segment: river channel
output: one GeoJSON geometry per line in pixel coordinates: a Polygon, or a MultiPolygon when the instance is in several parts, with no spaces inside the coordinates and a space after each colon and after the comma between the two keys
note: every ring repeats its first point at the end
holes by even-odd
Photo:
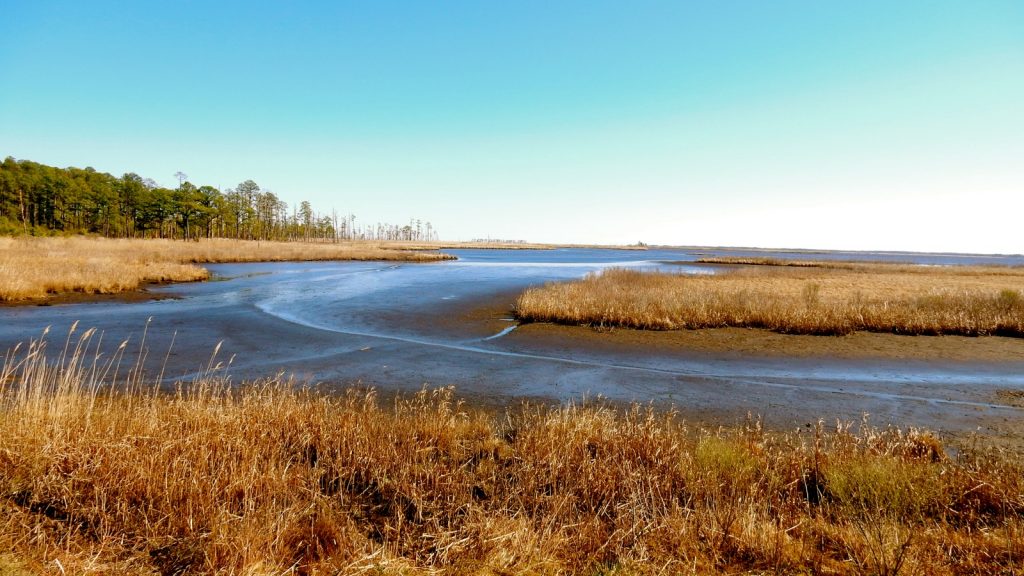
{"type": "Polygon", "coordinates": [[[136,350],[145,334],[148,370],[170,381],[191,379],[207,365],[216,346],[234,382],[281,373],[321,386],[373,386],[388,392],[450,385],[469,400],[497,406],[525,398],[561,402],[601,397],[614,401],[637,401],[677,407],[687,418],[712,423],[731,423],[753,413],[775,428],[802,427],[819,419],[859,420],[867,412],[875,423],[925,427],[960,436],[976,430],[1004,438],[1019,433],[1024,411],[1014,400],[1024,388],[1024,340],[1012,344],[1020,353],[992,362],[758,355],[664,347],[640,350],[629,346],[573,345],[572,339],[532,337],[528,327],[518,327],[509,314],[515,295],[528,286],[580,277],[612,266],[699,274],[716,273],[713,267],[685,264],[701,256],[775,256],[906,261],[932,265],[1024,263],[1020,257],[845,253],[789,254],[731,251],[557,249],[553,250],[455,250],[456,261],[422,264],[359,262],[317,262],[208,265],[213,281],[150,288],[156,300],[144,302],[107,302],[0,308],[0,350],[39,336],[48,325],[50,351],[61,347],[70,325],[96,329],[105,350],[125,340],[136,350]]]}

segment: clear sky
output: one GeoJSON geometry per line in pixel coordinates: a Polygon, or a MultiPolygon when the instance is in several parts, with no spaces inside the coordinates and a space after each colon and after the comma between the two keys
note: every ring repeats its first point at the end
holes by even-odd
{"type": "Polygon", "coordinates": [[[292,203],[306,198],[322,209],[356,213],[359,222],[429,220],[450,240],[491,236],[536,241],[997,252],[1024,252],[1024,1],[877,1],[459,2],[169,2],[0,0],[0,154],[62,166],[89,166],[118,175],[131,170],[169,186],[180,169],[195,183],[230,187],[249,177],[292,203]]]}

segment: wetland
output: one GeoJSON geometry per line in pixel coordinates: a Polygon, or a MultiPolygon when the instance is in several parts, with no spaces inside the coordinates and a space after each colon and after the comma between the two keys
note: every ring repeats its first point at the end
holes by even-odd
{"type": "MultiPolygon", "coordinates": [[[[766,251],[665,249],[619,250],[564,248],[553,250],[448,250],[459,259],[426,263],[388,262],[276,262],[205,264],[213,281],[152,286],[134,302],[108,301],[0,308],[0,348],[39,336],[47,326],[58,337],[73,323],[97,329],[105,342],[139,344],[145,329],[150,373],[161,373],[168,383],[197,376],[217,345],[233,379],[245,380],[282,372],[324,387],[364,386],[395,392],[418,390],[422,387],[452,386],[470,401],[497,406],[528,399],[559,403],[599,397],[620,403],[639,402],[674,408],[696,421],[731,425],[754,413],[770,427],[783,430],[825,419],[860,420],[867,413],[874,424],[925,427],[955,440],[979,432],[1002,443],[1013,443],[1022,430],[1020,403],[1007,400],[1024,389],[1024,339],[1007,337],[913,336],[860,332],[839,336],[789,335],[766,330],[730,327],[698,330],[652,331],[518,323],[513,315],[517,297],[525,290],[555,282],[571,282],[611,268],[708,278],[736,266],[696,262],[708,258],[765,257],[766,251]]],[[[862,253],[815,253],[815,260],[865,260],[948,266],[1020,265],[1019,257],[862,253]]],[[[805,253],[766,253],[771,257],[808,259],[805,253]]]]}

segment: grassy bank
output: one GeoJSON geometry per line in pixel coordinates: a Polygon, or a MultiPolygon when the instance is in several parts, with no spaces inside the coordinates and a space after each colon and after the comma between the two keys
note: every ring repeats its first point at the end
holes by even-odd
{"type": "Polygon", "coordinates": [[[903,263],[885,263],[876,261],[858,260],[832,260],[828,261],[816,260],[802,260],[768,257],[701,257],[695,261],[700,264],[715,264],[757,266],[808,267],[813,268],[850,269],[867,268],[873,266],[887,266],[891,268],[900,267],[913,267],[913,264],[903,263]]]}
{"type": "Polygon", "coordinates": [[[271,380],[231,388],[216,370],[173,393],[155,393],[120,347],[113,355],[99,356],[88,333],[49,352],[39,342],[7,357],[0,379],[0,548],[0,566],[9,572],[305,574],[551,573],[1012,574],[1024,561],[1024,466],[1010,456],[968,450],[951,460],[929,433],[840,426],[769,435],[755,423],[729,430],[692,430],[672,414],[639,407],[519,407],[499,416],[466,408],[447,390],[427,391],[385,404],[366,392],[329,396],[271,380]]]}
{"type": "Polygon", "coordinates": [[[107,294],[135,290],[147,283],[156,282],[204,280],[209,273],[196,263],[273,261],[337,260],[433,261],[449,258],[443,254],[391,249],[384,243],[310,243],[264,242],[216,239],[193,242],[149,239],[112,239],[79,236],[56,238],[0,238],[0,301],[40,300],[61,293],[107,294]]]}
{"type": "Polygon", "coordinates": [[[932,267],[874,264],[811,265],[805,262],[798,266],[758,266],[738,268],[711,275],[684,275],[613,269],[573,282],[551,284],[526,290],[515,303],[516,314],[521,320],[662,330],[726,327],[764,328],[786,333],[811,334],[846,334],[856,331],[889,332],[903,334],[939,334],[1024,336],[1024,269],[1000,267],[932,267]]]}

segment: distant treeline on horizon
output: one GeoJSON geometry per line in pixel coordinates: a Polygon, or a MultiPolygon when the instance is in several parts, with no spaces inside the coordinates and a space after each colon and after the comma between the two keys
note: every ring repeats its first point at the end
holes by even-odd
{"type": "Polygon", "coordinates": [[[307,200],[290,205],[250,179],[224,191],[209,185],[197,186],[188,181],[186,174],[178,173],[179,187],[165,188],[132,172],[116,177],[90,168],[59,168],[8,156],[0,165],[0,235],[48,235],[56,233],[89,233],[118,238],[163,238],[178,239],[223,238],[258,240],[388,240],[431,241],[437,239],[437,232],[430,223],[415,219],[404,225],[381,223],[357,226],[355,214],[319,213],[307,200]]]}

